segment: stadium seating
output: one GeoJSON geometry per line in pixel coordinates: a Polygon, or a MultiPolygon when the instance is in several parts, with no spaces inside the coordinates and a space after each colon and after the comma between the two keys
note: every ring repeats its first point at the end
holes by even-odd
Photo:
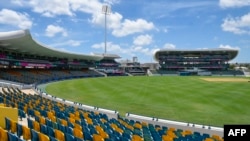
{"type": "Polygon", "coordinates": [[[12,88],[6,88],[2,90],[5,93],[0,93],[0,98],[1,96],[5,104],[10,103],[19,104],[18,109],[23,109],[27,108],[26,112],[27,116],[28,127],[24,125],[20,125],[19,123],[15,123],[10,119],[6,118],[7,130],[0,129],[1,133],[0,140],[8,137],[8,135],[14,138],[29,140],[36,140],[45,141],[52,140],[79,141],[83,140],[104,141],[115,141],[117,140],[128,141],[187,141],[186,140],[203,141],[203,140],[210,141],[211,139],[215,141],[222,141],[223,139],[216,135],[211,136],[208,134],[202,134],[198,132],[193,132],[189,130],[175,129],[177,128],[155,125],[138,121],[118,117],[118,119],[113,118],[109,119],[106,114],[81,109],[76,107],[67,105],[38,95],[31,95],[22,93],[20,90],[12,88]]]}
{"type": "Polygon", "coordinates": [[[41,133],[38,133],[39,137],[39,141],[50,141],[49,137],[45,134],[41,133]]]}
{"type": "Polygon", "coordinates": [[[0,140],[7,141],[8,141],[8,131],[3,129],[4,128],[0,127],[0,140]]]}
{"type": "Polygon", "coordinates": [[[92,70],[63,70],[65,71],[59,70],[49,70],[23,69],[1,69],[0,72],[0,78],[6,80],[23,83],[26,84],[39,84],[48,82],[61,80],[68,79],[80,78],[91,77],[100,77],[104,76],[92,70]]]}

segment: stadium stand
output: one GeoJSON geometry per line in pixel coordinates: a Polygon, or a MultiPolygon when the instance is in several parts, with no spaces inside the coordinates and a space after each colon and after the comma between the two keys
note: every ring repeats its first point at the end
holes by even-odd
{"type": "Polygon", "coordinates": [[[132,61],[128,60],[124,60],[119,62],[121,63],[120,67],[123,70],[128,74],[131,76],[139,76],[146,75],[146,70],[149,68],[145,67],[142,67],[140,63],[137,61],[137,57],[133,57],[133,60],[132,61]]]}
{"type": "Polygon", "coordinates": [[[243,72],[239,70],[232,70],[229,68],[229,64],[228,62],[236,57],[238,53],[238,50],[228,49],[203,49],[201,50],[161,50],[157,51],[154,55],[155,60],[160,64],[161,68],[152,74],[157,73],[161,75],[182,75],[185,71],[185,75],[203,75],[201,74],[208,75],[218,75],[229,76],[227,75],[234,76],[244,76],[243,72]],[[205,73],[198,73],[200,72],[207,72],[205,73]]]}
{"type": "Polygon", "coordinates": [[[5,80],[17,82],[27,84],[40,84],[49,82],[62,80],[69,79],[81,78],[90,77],[100,77],[104,76],[92,70],[82,70],[66,69],[62,70],[52,69],[22,69],[16,68],[14,69],[1,69],[0,72],[0,78],[5,80]]]}
{"type": "Polygon", "coordinates": [[[8,108],[17,109],[18,121],[14,120],[9,116],[6,115],[2,121],[6,126],[0,126],[0,140],[3,141],[21,140],[48,141],[67,140],[80,141],[84,140],[89,141],[142,141],[185,141],[189,140],[200,141],[207,140],[222,141],[222,130],[216,130],[212,128],[199,128],[187,125],[187,123],[177,123],[154,118],[150,118],[129,114],[125,118],[119,116],[119,112],[86,105],[52,96],[39,90],[36,86],[43,83],[68,79],[92,77],[101,77],[105,75],[95,70],[107,70],[104,73],[110,76],[117,76],[126,75],[123,70],[119,70],[119,63],[113,60],[118,56],[105,54],[103,55],[87,55],[64,52],[55,50],[39,44],[33,40],[28,30],[21,30],[19,31],[8,32],[0,34],[0,85],[0,104],[8,108]],[[24,88],[32,89],[36,92],[33,94],[23,92],[24,88]]]}
{"type": "Polygon", "coordinates": [[[100,72],[105,74],[107,76],[127,76],[127,75],[124,70],[120,68],[120,63],[119,63],[114,60],[120,58],[120,56],[113,54],[95,54],[98,55],[103,56],[103,59],[99,60],[101,61],[96,61],[96,67],[95,69],[100,72]]]}
{"type": "Polygon", "coordinates": [[[109,118],[106,114],[96,111],[91,111],[85,110],[74,104],[70,105],[66,103],[55,101],[56,100],[47,98],[42,95],[33,95],[22,92],[20,89],[7,87],[2,89],[0,95],[4,105],[9,106],[13,106],[23,111],[27,114],[27,125],[20,124],[6,117],[5,120],[7,127],[0,129],[1,133],[0,140],[9,140],[5,138],[14,138],[28,140],[36,140],[40,141],[47,140],[70,140],[68,139],[77,140],[94,140],[98,141],[102,140],[115,141],[119,140],[144,141],[180,141],[184,140],[203,141],[205,140],[222,141],[222,137],[216,134],[212,135],[196,131],[195,132],[189,129],[182,129],[169,126],[163,126],[139,120],[133,120],[133,115],[129,118],[122,118],[118,116],[117,118],[109,118]]]}

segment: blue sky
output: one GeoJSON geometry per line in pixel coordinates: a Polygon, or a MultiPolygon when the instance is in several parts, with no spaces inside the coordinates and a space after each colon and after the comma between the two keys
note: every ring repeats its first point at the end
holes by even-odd
{"type": "Polygon", "coordinates": [[[239,49],[239,55],[231,62],[236,62],[243,63],[250,62],[250,0],[0,0],[0,32],[4,32],[23,29],[29,29],[33,38],[40,43],[59,50],[85,54],[104,53],[105,39],[104,37],[105,33],[105,16],[102,12],[102,6],[106,4],[111,7],[111,12],[107,17],[107,53],[116,54],[122,57],[121,60],[131,60],[134,56],[138,57],[138,61],[143,63],[150,62],[154,62],[153,57],[154,52],[160,49],[203,49],[226,48],[239,49]]]}

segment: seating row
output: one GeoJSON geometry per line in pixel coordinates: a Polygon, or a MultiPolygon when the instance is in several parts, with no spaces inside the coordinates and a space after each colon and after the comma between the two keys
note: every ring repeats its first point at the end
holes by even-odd
{"type": "MultiPolygon", "coordinates": [[[[26,94],[17,89],[11,88],[4,88],[0,94],[0,96],[5,105],[10,105],[16,107],[27,115],[28,130],[30,131],[30,139],[34,138],[38,139],[41,134],[47,135],[50,140],[56,139],[70,141],[86,140],[93,141],[91,140],[120,141],[160,141],[199,141],[222,141],[223,139],[215,135],[211,136],[208,134],[202,134],[198,132],[194,132],[187,130],[177,129],[170,127],[155,125],[144,122],[130,120],[120,117],[118,119],[112,118],[111,119],[105,114],[92,111],[89,111],[45,98],[38,95],[34,95],[26,94]]],[[[24,135],[20,130],[24,131],[26,126],[19,127],[20,125],[7,120],[9,118],[6,118],[6,130],[11,133],[17,135],[21,139],[26,138],[28,140],[29,136],[24,135]]]]}

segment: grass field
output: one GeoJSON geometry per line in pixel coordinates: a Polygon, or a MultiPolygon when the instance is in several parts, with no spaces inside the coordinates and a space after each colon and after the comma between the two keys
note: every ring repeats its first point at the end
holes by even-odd
{"type": "Polygon", "coordinates": [[[207,81],[195,76],[182,77],[178,76],[157,76],[155,77],[139,76],[137,77],[119,77],[97,78],[93,78],[70,80],[52,83],[46,86],[46,92],[52,95],[88,105],[99,107],[112,110],[117,110],[122,116],[127,112],[141,115],[161,118],[171,120],[188,122],[192,123],[209,125],[221,127],[225,124],[250,124],[250,84],[248,80],[241,82],[227,81],[229,82],[221,81],[207,81]]]}

